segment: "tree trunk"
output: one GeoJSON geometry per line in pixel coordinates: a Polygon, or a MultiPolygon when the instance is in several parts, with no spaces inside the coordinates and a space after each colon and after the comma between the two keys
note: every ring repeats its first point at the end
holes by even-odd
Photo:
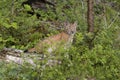
{"type": "Polygon", "coordinates": [[[92,0],[88,0],[87,4],[88,6],[87,18],[88,26],[88,32],[94,32],[94,9],[93,11],[94,1],[92,0]]]}
{"type": "MultiPolygon", "coordinates": [[[[94,31],[94,10],[93,9],[94,5],[94,1],[92,0],[88,0],[87,5],[88,5],[87,18],[88,28],[88,32],[93,33],[94,31]]],[[[89,38],[88,39],[88,45],[89,49],[92,49],[94,45],[93,43],[93,39],[89,38]]],[[[88,37],[89,37],[89,36],[88,35],[88,37]]]]}

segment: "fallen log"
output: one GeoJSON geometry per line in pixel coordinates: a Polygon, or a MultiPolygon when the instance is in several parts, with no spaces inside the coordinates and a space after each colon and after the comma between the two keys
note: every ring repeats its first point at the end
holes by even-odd
{"type": "Polygon", "coordinates": [[[46,58],[46,55],[34,53],[24,53],[23,50],[14,49],[10,48],[4,48],[4,49],[0,51],[0,59],[5,61],[9,63],[10,62],[16,63],[17,64],[22,65],[26,63],[31,65],[32,66],[37,67],[35,66],[40,65],[37,63],[46,62],[41,65],[41,66],[45,68],[47,66],[52,66],[56,65],[61,64],[61,61],[60,61],[56,59],[55,60],[55,56],[47,56],[46,58]]]}

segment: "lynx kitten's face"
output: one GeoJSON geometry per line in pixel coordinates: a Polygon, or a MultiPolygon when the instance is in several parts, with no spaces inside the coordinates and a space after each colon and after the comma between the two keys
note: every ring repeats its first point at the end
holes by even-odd
{"type": "Polygon", "coordinates": [[[72,24],[68,23],[70,24],[66,23],[68,24],[65,26],[65,32],[70,35],[71,35],[76,33],[76,29],[77,23],[76,22],[72,24]]]}

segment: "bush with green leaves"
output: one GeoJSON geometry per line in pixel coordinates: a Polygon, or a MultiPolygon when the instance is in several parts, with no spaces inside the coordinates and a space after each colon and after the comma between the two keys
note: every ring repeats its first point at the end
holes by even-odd
{"type": "MultiPolygon", "coordinates": [[[[16,79],[19,80],[23,79],[21,80],[48,80],[46,79],[53,80],[64,80],[68,79],[73,80],[80,79],[78,80],[90,79],[90,78],[98,80],[107,80],[107,79],[111,80],[116,79],[114,80],[119,80],[120,78],[120,57],[120,51],[116,49],[113,48],[112,44],[108,44],[110,43],[108,41],[104,41],[108,38],[101,38],[103,39],[96,38],[98,42],[98,40],[103,43],[105,44],[97,43],[95,44],[92,50],[90,50],[87,46],[82,44],[83,42],[84,44],[84,37],[81,33],[77,33],[76,36],[76,40],[74,44],[70,49],[64,50],[63,48],[59,48],[55,53],[56,53],[56,56],[53,57],[49,56],[42,61],[36,61],[34,62],[38,65],[36,67],[32,67],[32,65],[25,64],[23,65],[17,65],[12,63],[10,64],[5,64],[4,62],[3,66],[1,63],[1,67],[0,72],[3,76],[2,77],[3,80],[5,79],[9,80],[13,79],[12,80],[16,79]],[[61,64],[56,65],[52,66],[48,66],[44,67],[44,66],[47,62],[50,59],[56,59],[61,61],[61,64]],[[4,75],[4,79],[3,77],[4,75]]],[[[99,32],[100,35],[103,32],[99,32]]],[[[104,35],[103,33],[102,36],[104,35]]]]}
{"type": "MultiPolygon", "coordinates": [[[[118,34],[120,29],[119,27],[120,23],[119,22],[120,20],[119,15],[118,8],[115,9],[115,7],[110,7],[110,5],[104,5],[102,1],[100,4],[95,4],[95,34],[87,33],[86,31],[87,27],[86,16],[87,7],[86,6],[86,2],[82,0],[69,0],[55,1],[56,3],[56,7],[55,13],[50,10],[48,10],[48,12],[37,10],[34,11],[42,15],[40,19],[37,19],[36,15],[31,15],[27,14],[27,10],[31,8],[27,4],[25,10],[21,5],[21,4],[24,0],[15,1],[14,6],[11,7],[12,1],[14,0],[5,0],[0,2],[0,48],[5,47],[12,47],[21,49],[25,49],[37,43],[39,39],[43,39],[46,35],[50,35],[49,33],[53,34],[57,32],[54,30],[49,29],[49,24],[48,24],[44,22],[51,21],[56,22],[54,21],[62,22],[67,21],[72,22],[77,21],[78,23],[77,32],[74,38],[73,44],[72,45],[69,49],[65,50],[63,48],[59,48],[58,50],[54,52],[55,56],[54,57],[48,56],[43,60],[39,60],[41,61],[34,60],[37,65],[36,68],[29,64],[18,65],[14,63],[8,63],[1,61],[0,64],[0,80],[81,80],[90,79],[92,78],[98,80],[119,80],[120,78],[120,51],[119,42],[120,44],[119,34],[118,34]],[[61,61],[61,64],[56,65],[52,66],[46,66],[44,69],[44,66],[47,62],[50,59],[56,59],[61,61]],[[95,45],[90,50],[88,46],[88,40],[90,39],[94,39],[90,42],[95,45]],[[14,13],[10,14],[12,10],[14,13]],[[45,26],[43,27],[41,29],[41,26],[45,26]],[[97,12],[102,11],[99,13],[97,12]],[[104,13],[104,16],[100,16],[103,15],[104,13]]],[[[112,2],[111,0],[107,0],[106,4],[110,4],[107,2],[112,2]]],[[[119,2],[116,2],[117,5],[119,5],[119,2]]],[[[116,1],[120,1],[118,0],[113,0],[116,1]]]]}

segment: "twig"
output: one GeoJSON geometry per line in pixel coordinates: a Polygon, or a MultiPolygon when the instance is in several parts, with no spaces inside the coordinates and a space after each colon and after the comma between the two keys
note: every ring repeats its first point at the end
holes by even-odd
{"type": "Polygon", "coordinates": [[[118,13],[114,19],[108,27],[108,30],[112,25],[117,19],[118,18],[119,18],[120,13],[118,11],[118,13]]]}

